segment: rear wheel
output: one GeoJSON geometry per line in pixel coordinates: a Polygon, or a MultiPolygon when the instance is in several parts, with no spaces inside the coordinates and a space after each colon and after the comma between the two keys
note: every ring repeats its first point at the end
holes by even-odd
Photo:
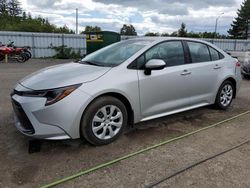
{"type": "Polygon", "coordinates": [[[29,60],[32,56],[31,52],[27,50],[24,51],[24,52],[26,56],[26,60],[29,60]]]}
{"type": "Polygon", "coordinates": [[[16,60],[20,63],[24,63],[26,60],[26,55],[24,53],[20,53],[22,54],[17,55],[16,60]]]}
{"type": "Polygon", "coordinates": [[[234,91],[234,85],[229,81],[225,81],[221,86],[218,92],[216,99],[215,104],[219,109],[223,109],[224,110],[228,108],[231,104],[233,99],[234,91]]]}
{"type": "Polygon", "coordinates": [[[127,121],[128,117],[126,108],[123,103],[119,100],[113,97],[109,96],[104,96],[106,97],[101,97],[95,100],[86,110],[82,118],[81,125],[81,133],[84,138],[89,142],[94,145],[103,145],[111,143],[119,137],[123,131],[124,127],[127,125],[127,121]]]}

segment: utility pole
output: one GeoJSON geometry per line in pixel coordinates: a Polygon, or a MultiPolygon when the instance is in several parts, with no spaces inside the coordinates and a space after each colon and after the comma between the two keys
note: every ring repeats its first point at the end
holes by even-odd
{"type": "Polygon", "coordinates": [[[76,34],[78,34],[78,8],[76,8],[76,34]]]}

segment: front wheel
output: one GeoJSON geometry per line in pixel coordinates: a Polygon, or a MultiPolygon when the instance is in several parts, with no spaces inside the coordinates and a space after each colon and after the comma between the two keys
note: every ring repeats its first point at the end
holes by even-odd
{"type": "Polygon", "coordinates": [[[103,145],[111,143],[119,137],[123,131],[124,127],[126,127],[128,118],[127,112],[126,108],[122,102],[116,98],[109,96],[105,96],[97,99],[93,102],[90,105],[86,110],[82,118],[81,125],[81,133],[84,138],[89,142],[94,145],[103,145]]]}
{"type": "Polygon", "coordinates": [[[225,81],[221,86],[219,89],[218,93],[216,98],[215,105],[220,109],[226,110],[231,104],[233,99],[234,93],[234,85],[229,81],[225,81]]]}

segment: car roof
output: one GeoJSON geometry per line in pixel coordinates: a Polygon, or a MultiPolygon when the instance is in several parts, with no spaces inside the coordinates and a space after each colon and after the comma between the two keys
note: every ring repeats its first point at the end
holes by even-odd
{"type": "Polygon", "coordinates": [[[207,43],[206,41],[198,39],[191,38],[175,37],[138,37],[130,39],[127,40],[140,41],[156,42],[158,42],[170,40],[185,40],[198,42],[207,43]]]}

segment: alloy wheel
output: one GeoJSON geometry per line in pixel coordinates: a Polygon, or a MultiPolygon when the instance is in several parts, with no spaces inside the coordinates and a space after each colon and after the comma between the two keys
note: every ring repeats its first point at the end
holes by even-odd
{"type": "Polygon", "coordinates": [[[231,102],[233,98],[233,89],[231,85],[230,84],[226,84],[222,89],[220,95],[220,101],[221,105],[225,106],[224,107],[228,106],[231,102]]]}
{"type": "Polygon", "coordinates": [[[92,130],[95,136],[100,139],[103,140],[107,140],[112,138],[116,135],[117,135],[121,128],[123,123],[123,115],[121,111],[117,106],[113,105],[106,105],[99,109],[97,112],[94,116],[92,122],[92,130]]]}

